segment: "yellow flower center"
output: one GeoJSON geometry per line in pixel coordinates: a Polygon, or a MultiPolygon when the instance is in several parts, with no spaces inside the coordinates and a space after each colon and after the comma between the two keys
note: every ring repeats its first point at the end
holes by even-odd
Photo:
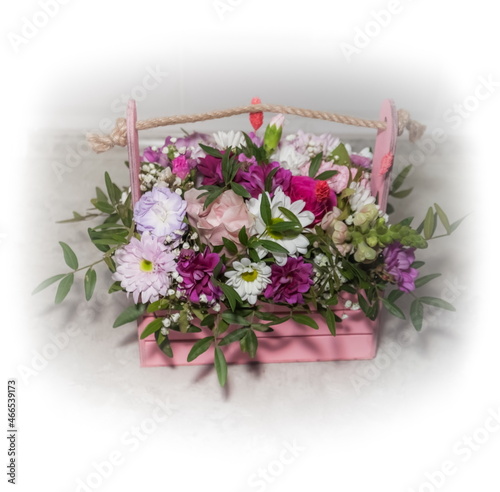
{"type": "Polygon", "coordinates": [[[141,271],[146,272],[152,272],[154,269],[154,264],[150,261],[145,259],[141,259],[140,263],[140,267],[141,271]]]}
{"type": "MultiPolygon", "coordinates": [[[[267,229],[267,233],[271,238],[276,239],[283,239],[283,234],[279,232],[271,232],[268,230],[267,229]]],[[[272,218],[271,223],[271,225],[277,224],[285,221],[284,220],[283,218],[272,218]]]]}
{"type": "Polygon", "coordinates": [[[241,277],[244,281],[251,282],[255,281],[258,276],[258,272],[257,270],[253,270],[250,272],[244,272],[241,276],[241,277]]]}

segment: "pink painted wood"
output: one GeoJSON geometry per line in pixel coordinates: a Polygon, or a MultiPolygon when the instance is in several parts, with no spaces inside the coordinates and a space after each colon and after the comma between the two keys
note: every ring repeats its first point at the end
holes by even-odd
{"type": "Polygon", "coordinates": [[[386,129],[382,130],[378,130],[374,150],[371,181],[371,186],[372,194],[377,197],[377,202],[382,210],[386,209],[390,183],[390,173],[396,149],[397,131],[397,114],[394,102],[388,99],[383,101],[380,114],[380,120],[386,123],[386,129]]]}
{"type": "Polygon", "coordinates": [[[139,180],[140,162],[139,141],[138,132],[136,128],[137,117],[137,113],[135,100],[130,99],[128,103],[127,114],[127,135],[129,164],[129,170],[132,198],[132,203],[134,206],[140,197],[140,184],[139,180]]]}
{"type": "MultiPolygon", "coordinates": [[[[241,364],[254,361],[264,363],[370,359],[375,357],[378,343],[379,320],[371,321],[360,311],[347,311],[335,308],[336,315],[348,314],[348,318],[337,325],[337,334],[334,338],[330,333],[322,317],[318,314],[312,315],[320,327],[318,331],[301,325],[292,320],[277,326],[274,332],[268,333],[256,332],[259,342],[259,348],[255,359],[251,359],[239,350],[239,346],[236,342],[223,348],[228,363],[241,364]]],[[[390,171],[395,150],[397,131],[397,118],[394,103],[390,100],[384,100],[381,109],[381,120],[386,122],[387,129],[378,131],[374,148],[373,169],[371,181],[372,192],[377,196],[380,206],[385,210],[390,181],[390,171]]],[[[188,363],[187,356],[194,342],[208,334],[205,328],[199,333],[184,334],[171,330],[169,337],[174,355],[173,359],[168,357],[158,348],[153,334],[143,340],[139,339],[141,367],[192,365],[209,364],[213,363],[213,354],[209,351],[198,357],[195,361],[188,363]]],[[[136,103],[130,100],[127,114],[127,129],[132,193],[134,205],[140,196],[139,172],[140,164],[138,134],[136,128],[136,103]]],[[[152,314],[138,320],[138,337],[153,319],[152,314]]]]}

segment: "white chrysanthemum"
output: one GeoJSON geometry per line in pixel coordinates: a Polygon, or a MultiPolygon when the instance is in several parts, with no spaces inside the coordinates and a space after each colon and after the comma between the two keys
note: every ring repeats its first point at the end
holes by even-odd
{"type": "MultiPolygon", "coordinates": [[[[255,219],[251,234],[257,234],[261,239],[270,240],[278,244],[283,247],[293,256],[306,253],[309,241],[302,233],[294,237],[283,237],[281,234],[269,233],[260,213],[262,194],[256,199],[253,198],[247,201],[248,212],[253,215],[255,219]]],[[[266,192],[270,202],[272,219],[273,223],[280,223],[288,220],[285,216],[279,209],[281,207],[293,212],[300,222],[302,227],[306,227],[314,221],[315,217],[313,213],[309,211],[303,211],[305,204],[303,200],[292,202],[290,198],[284,194],[281,187],[277,187],[273,198],[266,192]]],[[[288,254],[283,253],[271,252],[275,259],[278,265],[282,266],[286,263],[288,254]]],[[[264,247],[258,247],[257,252],[262,259],[268,252],[264,247]]]]}
{"type": "Polygon", "coordinates": [[[350,144],[346,143],[344,145],[348,154],[351,156],[351,155],[355,155],[368,158],[371,159],[373,158],[373,154],[369,147],[364,147],[361,151],[357,152],[353,152],[352,150],[352,146],[350,144]]]}
{"type": "Polygon", "coordinates": [[[374,196],[372,196],[370,189],[367,188],[361,183],[352,182],[349,187],[354,190],[353,194],[349,196],[349,201],[352,211],[356,212],[361,209],[364,205],[374,204],[376,200],[374,196]]]}
{"type": "Polygon", "coordinates": [[[228,279],[225,283],[234,288],[238,293],[242,299],[247,301],[251,304],[257,303],[257,296],[260,295],[271,281],[271,268],[264,262],[253,263],[249,258],[244,258],[239,261],[233,262],[232,266],[234,270],[228,271],[224,274],[228,279]]]}
{"type": "Polygon", "coordinates": [[[299,153],[293,145],[289,144],[284,144],[272,155],[271,159],[278,161],[283,168],[289,170],[294,175],[300,175],[300,169],[303,165],[309,161],[309,156],[299,153]]]}
{"type": "Polygon", "coordinates": [[[228,132],[224,132],[220,131],[214,134],[213,135],[217,146],[220,150],[231,149],[245,145],[245,140],[243,134],[239,131],[235,132],[231,130],[228,132]]]}

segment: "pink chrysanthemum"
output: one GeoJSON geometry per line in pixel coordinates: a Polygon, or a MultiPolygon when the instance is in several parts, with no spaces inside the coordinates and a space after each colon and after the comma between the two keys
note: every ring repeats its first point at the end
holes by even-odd
{"type": "Polygon", "coordinates": [[[175,258],[158,239],[145,232],[140,239],[132,238],[130,243],[117,250],[115,254],[115,260],[118,270],[112,275],[113,280],[120,282],[122,287],[129,293],[131,293],[136,304],[141,300],[142,303],[153,302],[166,295],[171,283],[171,273],[176,271],[175,258]]]}

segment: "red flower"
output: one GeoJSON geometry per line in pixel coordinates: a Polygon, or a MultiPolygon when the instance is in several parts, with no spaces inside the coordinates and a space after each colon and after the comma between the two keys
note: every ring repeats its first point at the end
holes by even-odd
{"type": "Polygon", "coordinates": [[[314,225],[320,222],[323,217],[327,212],[332,210],[337,203],[337,199],[334,191],[330,189],[329,185],[326,181],[316,180],[306,176],[292,176],[291,180],[290,189],[285,193],[294,201],[303,200],[305,204],[304,210],[311,211],[315,216],[314,225]]]}

